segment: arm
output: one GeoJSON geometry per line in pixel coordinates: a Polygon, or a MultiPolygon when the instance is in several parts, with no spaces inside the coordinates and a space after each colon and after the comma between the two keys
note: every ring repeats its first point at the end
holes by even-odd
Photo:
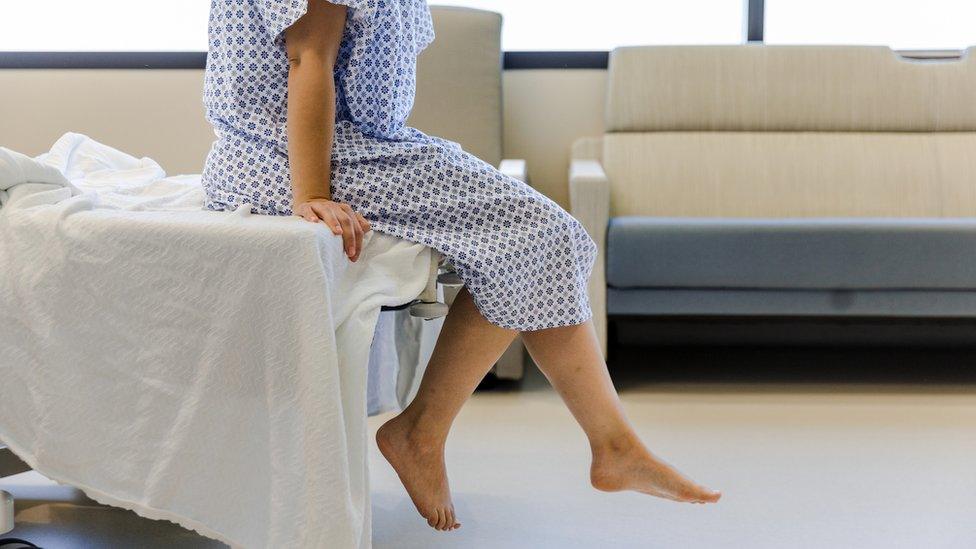
{"type": "Polygon", "coordinates": [[[288,153],[292,182],[294,214],[310,222],[327,224],[335,234],[342,236],[344,249],[351,260],[356,261],[361,250],[363,234],[370,229],[368,221],[348,205],[331,201],[331,154],[334,136],[336,95],[333,72],[346,21],[346,7],[319,0],[309,2],[308,12],[286,31],[285,39],[289,61],[288,94],[288,153]]]}

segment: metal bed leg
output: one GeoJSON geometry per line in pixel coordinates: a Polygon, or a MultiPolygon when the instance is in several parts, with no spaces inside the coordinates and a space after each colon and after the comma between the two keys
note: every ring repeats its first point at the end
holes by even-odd
{"type": "Polygon", "coordinates": [[[410,315],[430,320],[446,316],[450,310],[448,304],[438,301],[438,284],[445,285],[460,285],[460,280],[449,265],[445,264],[442,270],[442,257],[437,253],[432,253],[427,285],[417,301],[409,307],[410,315]],[[453,284],[456,280],[458,284],[453,284]]]}
{"type": "MultiPolygon", "coordinates": [[[[31,468],[8,449],[0,444],[0,478],[10,476],[31,470],[31,468]]],[[[14,529],[14,500],[11,494],[0,489],[0,536],[9,532],[14,529]]]]}
{"type": "MultiPolygon", "coordinates": [[[[423,318],[429,320],[442,317],[448,314],[450,305],[458,292],[463,286],[463,281],[456,272],[453,266],[438,254],[434,252],[432,256],[427,286],[419,298],[409,306],[411,316],[423,318]],[[444,302],[438,302],[438,284],[444,288],[444,302]]],[[[516,337],[512,344],[495,365],[492,371],[500,379],[517,380],[523,378],[526,362],[526,351],[520,336],[516,337]]]]}
{"type": "Polygon", "coordinates": [[[14,501],[12,496],[7,492],[0,490],[0,535],[6,534],[14,529],[14,501]]]}

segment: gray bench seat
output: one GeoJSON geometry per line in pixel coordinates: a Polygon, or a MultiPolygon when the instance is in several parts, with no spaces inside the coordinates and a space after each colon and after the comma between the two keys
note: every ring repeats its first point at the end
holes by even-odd
{"type": "Polygon", "coordinates": [[[858,316],[971,317],[976,310],[976,219],[743,219],[620,217],[610,220],[607,237],[607,309],[609,314],[647,316],[744,316],[765,315],[788,316],[858,316]]]}
{"type": "Polygon", "coordinates": [[[976,218],[944,219],[874,219],[868,218],[834,219],[813,218],[765,219],[617,217],[610,220],[607,237],[607,285],[619,289],[655,288],[829,289],[903,289],[976,290],[976,218]]]}

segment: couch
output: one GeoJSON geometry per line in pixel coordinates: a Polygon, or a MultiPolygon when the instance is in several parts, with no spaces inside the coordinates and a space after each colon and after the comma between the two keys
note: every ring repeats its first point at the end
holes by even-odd
{"type": "Polygon", "coordinates": [[[570,170],[571,209],[601,247],[590,289],[593,312],[605,350],[607,315],[646,318],[728,317],[909,318],[976,318],[976,189],[976,56],[970,48],[959,60],[911,61],[884,47],[744,46],[631,47],[614,50],[610,61],[604,135],[575,142],[570,170]]]}

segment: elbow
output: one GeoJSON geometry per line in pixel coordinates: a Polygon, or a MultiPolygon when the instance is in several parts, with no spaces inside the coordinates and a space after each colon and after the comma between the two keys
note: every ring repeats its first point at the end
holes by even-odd
{"type": "Polygon", "coordinates": [[[299,51],[295,52],[289,52],[288,57],[289,72],[296,72],[308,70],[321,71],[331,75],[334,69],[334,58],[311,51],[306,52],[299,51]]]}

